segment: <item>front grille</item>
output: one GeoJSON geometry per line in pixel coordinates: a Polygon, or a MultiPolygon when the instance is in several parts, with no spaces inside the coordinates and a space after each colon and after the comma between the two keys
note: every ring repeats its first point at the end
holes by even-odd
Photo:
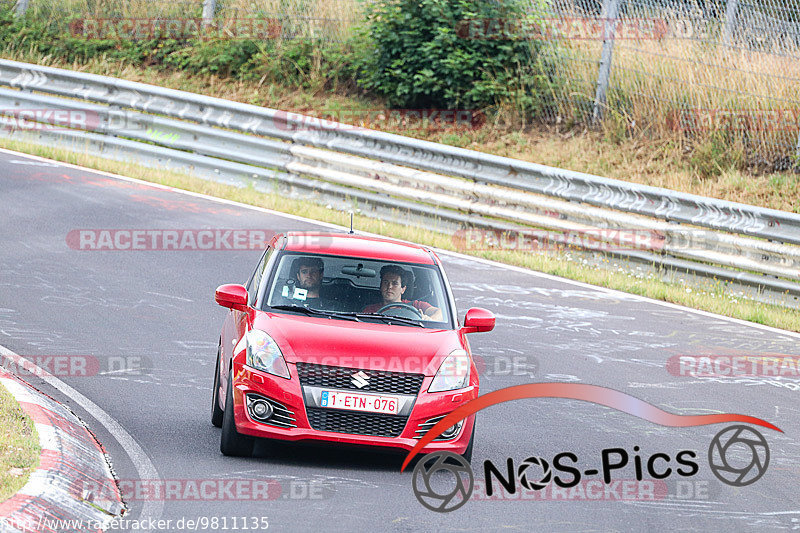
{"type": "Polygon", "coordinates": [[[307,407],[308,418],[312,428],[316,430],[341,433],[385,437],[398,437],[402,432],[406,424],[408,417],[375,413],[366,413],[348,412],[323,408],[307,407]]]}
{"type": "MultiPolygon", "coordinates": [[[[301,385],[353,390],[367,392],[414,395],[418,395],[425,375],[422,374],[384,371],[320,365],[308,363],[297,363],[296,366],[301,385]],[[360,388],[354,384],[354,374],[365,373],[368,384],[360,388]]],[[[364,383],[356,379],[360,383],[364,383]]]]}

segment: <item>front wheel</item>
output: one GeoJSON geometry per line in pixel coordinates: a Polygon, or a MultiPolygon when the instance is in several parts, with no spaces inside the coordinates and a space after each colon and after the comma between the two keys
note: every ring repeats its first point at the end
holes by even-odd
{"type": "Polygon", "coordinates": [[[223,417],[220,450],[223,455],[229,456],[248,457],[252,455],[254,445],[254,441],[253,437],[239,434],[236,428],[234,416],[234,408],[232,375],[232,371],[229,375],[226,397],[225,406],[223,417]]]}

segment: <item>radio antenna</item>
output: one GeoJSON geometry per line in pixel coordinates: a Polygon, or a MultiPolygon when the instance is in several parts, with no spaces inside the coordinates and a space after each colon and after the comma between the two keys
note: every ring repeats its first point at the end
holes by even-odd
{"type": "Polygon", "coordinates": [[[351,210],[349,211],[350,217],[350,229],[349,233],[352,234],[354,234],[353,225],[354,214],[353,210],[351,210]]]}

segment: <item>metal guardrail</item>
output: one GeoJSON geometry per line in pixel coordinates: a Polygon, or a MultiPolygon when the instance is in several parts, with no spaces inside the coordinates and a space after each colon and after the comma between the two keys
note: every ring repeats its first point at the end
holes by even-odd
{"type": "MultiPolygon", "coordinates": [[[[587,232],[601,228],[622,228],[648,231],[656,238],[614,253],[664,265],[800,296],[800,246],[800,215],[618,181],[331,122],[321,122],[309,129],[309,117],[118,79],[10,61],[0,60],[0,87],[0,110],[64,110],[85,113],[95,119],[84,124],[71,124],[72,130],[38,132],[44,143],[68,142],[75,150],[82,145],[96,152],[126,154],[183,167],[214,169],[213,172],[272,181],[311,192],[321,190],[386,207],[432,214],[457,224],[507,229],[522,225],[559,231],[587,232]],[[743,269],[764,274],[760,276],[730,269],[743,269]]],[[[613,240],[613,234],[600,232],[598,240],[613,240]]],[[[56,122],[55,117],[40,116],[34,120],[56,122]]]]}

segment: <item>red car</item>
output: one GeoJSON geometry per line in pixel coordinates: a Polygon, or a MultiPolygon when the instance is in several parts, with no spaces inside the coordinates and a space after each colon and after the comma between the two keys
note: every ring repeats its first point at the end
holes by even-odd
{"type": "MultiPolygon", "coordinates": [[[[442,417],[478,395],[479,381],[466,333],[492,330],[496,320],[490,311],[474,307],[467,312],[463,326],[459,325],[454,299],[438,256],[428,248],[388,239],[336,233],[289,233],[274,236],[246,286],[235,284],[221,285],[216,291],[216,303],[230,309],[222,329],[213,386],[212,423],[222,429],[220,450],[225,455],[250,456],[256,438],[353,444],[408,450],[442,417]]],[[[423,453],[445,450],[471,457],[475,417],[470,417],[440,435],[423,453]]]]}

